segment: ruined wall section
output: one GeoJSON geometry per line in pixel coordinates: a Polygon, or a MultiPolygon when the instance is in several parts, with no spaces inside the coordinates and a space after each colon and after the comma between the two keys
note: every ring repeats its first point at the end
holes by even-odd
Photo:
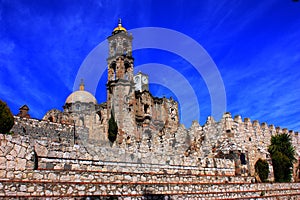
{"type": "MultiPolygon", "coordinates": [[[[148,195],[168,195],[175,199],[184,197],[212,199],[219,198],[260,198],[258,197],[275,198],[279,197],[295,199],[299,196],[299,183],[277,183],[253,184],[253,177],[247,177],[235,176],[235,165],[233,161],[227,159],[205,158],[197,159],[197,164],[188,162],[174,165],[159,163],[134,163],[135,155],[129,154],[123,149],[113,148],[102,148],[107,150],[103,155],[89,155],[85,147],[77,144],[67,146],[53,141],[49,138],[42,137],[38,139],[34,139],[35,142],[46,148],[42,151],[37,153],[38,166],[35,166],[34,143],[30,142],[30,133],[26,136],[16,135],[4,135],[0,134],[0,197],[17,198],[49,198],[106,197],[126,196],[135,199],[139,199],[148,195]],[[127,162],[123,162],[119,159],[115,161],[102,161],[102,156],[106,155],[105,159],[113,154],[116,160],[117,155],[127,155],[127,162]]],[[[202,129],[194,123],[194,131],[202,129]]],[[[149,160],[149,157],[143,157],[143,161],[149,160]]]]}
{"type": "Polygon", "coordinates": [[[270,169],[270,173],[269,175],[271,181],[273,177],[273,169],[271,159],[268,150],[268,146],[270,145],[271,135],[286,133],[291,135],[293,145],[297,153],[297,157],[299,157],[299,134],[292,131],[288,131],[287,129],[282,129],[273,125],[268,126],[265,122],[260,124],[256,119],[252,123],[249,118],[245,118],[243,122],[240,115],[232,118],[230,113],[226,112],[218,123],[210,116],[201,128],[196,121],[189,130],[192,136],[192,142],[186,154],[187,155],[200,155],[204,157],[214,157],[231,159],[235,161],[236,165],[236,174],[246,176],[248,175],[255,176],[255,171],[254,167],[256,162],[259,158],[266,159],[269,163],[270,169]]]}
{"type": "MultiPolygon", "coordinates": [[[[83,127],[75,127],[74,133],[74,126],[59,124],[31,119],[27,119],[15,118],[15,125],[12,130],[16,134],[28,136],[30,142],[33,146],[39,158],[46,157],[54,157],[60,159],[73,159],[77,158],[109,161],[114,162],[144,163],[155,164],[198,166],[201,159],[206,158],[230,159],[234,164],[235,174],[243,176],[255,176],[254,165],[259,158],[266,159],[270,165],[270,180],[272,180],[272,166],[271,159],[267,150],[270,143],[270,137],[274,134],[288,133],[292,135],[292,140],[297,153],[299,153],[299,134],[284,129],[276,128],[272,125],[269,126],[265,123],[259,124],[258,120],[252,122],[247,118],[242,121],[240,116],[236,116],[233,120],[229,113],[225,113],[220,122],[215,122],[210,116],[205,125],[201,126],[195,121],[191,128],[187,129],[183,126],[178,127],[177,132],[173,133],[166,131],[155,130],[150,124],[139,128],[140,140],[129,139],[125,138],[124,142],[120,145],[116,143],[111,147],[108,143],[90,143],[87,129],[83,127]]],[[[40,159],[41,163],[53,162],[46,159],[40,159]]],[[[295,181],[299,172],[295,171],[295,181]]],[[[294,169],[297,170],[297,164],[294,169]]]]}
{"type": "Polygon", "coordinates": [[[23,136],[15,134],[13,135],[0,135],[1,149],[0,157],[2,173],[6,170],[13,170],[18,169],[22,170],[29,169],[66,170],[98,170],[125,171],[147,172],[158,171],[163,172],[167,170],[173,173],[180,171],[185,172],[188,170],[195,174],[202,174],[213,175],[219,173],[230,176],[234,176],[234,162],[230,160],[213,158],[202,158],[195,160],[184,160],[182,156],[172,155],[159,152],[152,152],[132,151],[128,148],[108,147],[94,147],[93,152],[89,146],[84,146],[83,144],[59,143],[53,140],[49,137],[43,137],[32,139],[30,134],[23,136]]]}
{"type": "Polygon", "coordinates": [[[31,136],[28,138],[32,139],[47,138],[54,140],[52,141],[62,142],[66,141],[67,143],[71,143],[72,138],[74,132],[74,128],[76,129],[77,128],[73,125],[57,123],[52,122],[48,121],[34,119],[30,119],[20,118],[15,116],[15,123],[11,131],[15,134],[21,135],[24,136],[31,136]]]}
{"type": "MultiPolygon", "coordinates": [[[[37,154],[39,167],[46,168],[65,168],[64,164],[69,160],[84,159],[96,161],[118,162],[143,164],[158,165],[162,164],[164,165],[191,166],[198,167],[202,165],[199,159],[194,159],[184,156],[184,154],[190,142],[190,137],[185,129],[182,125],[177,133],[167,133],[164,135],[160,135],[146,127],[144,133],[147,134],[142,137],[145,138],[144,142],[138,142],[130,144],[127,143],[123,146],[114,145],[111,148],[109,144],[105,145],[88,143],[88,130],[82,127],[75,127],[75,139],[74,136],[74,127],[69,125],[56,124],[48,121],[40,121],[32,119],[23,119],[16,117],[15,120],[15,126],[13,127],[14,137],[22,137],[18,139],[23,141],[24,138],[31,144],[32,150],[37,154]],[[56,160],[54,163],[53,159],[57,159],[61,161],[60,165],[56,160]]],[[[223,160],[220,168],[228,169],[232,169],[232,161],[228,160],[223,160]]],[[[77,165],[75,161],[74,166],[66,166],[66,168],[79,169],[83,166],[77,165]]],[[[207,163],[215,163],[212,160],[207,163]]],[[[207,165],[205,161],[203,165],[207,165]]],[[[211,166],[214,168],[219,166],[211,166]]]]}

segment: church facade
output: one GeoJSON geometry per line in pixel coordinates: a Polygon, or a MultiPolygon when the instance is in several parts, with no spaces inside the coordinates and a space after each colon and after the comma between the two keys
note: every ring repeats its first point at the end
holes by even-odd
{"type": "Polygon", "coordinates": [[[83,126],[89,128],[89,134],[88,138],[93,142],[97,141],[103,143],[108,142],[108,121],[113,116],[118,126],[117,144],[121,144],[127,141],[140,141],[143,133],[150,130],[159,133],[166,132],[175,133],[179,127],[178,102],[170,98],[164,98],[154,97],[149,90],[149,76],[140,72],[134,75],[134,59],[132,56],[132,43],[133,37],[122,25],[120,20],[118,26],[113,30],[112,35],[107,38],[109,45],[107,62],[108,78],[106,85],[107,91],[107,101],[103,103],[98,104],[96,98],[90,93],[84,89],[84,84],[83,79],[79,87],[79,90],[74,92],[68,96],[63,107],[63,111],[54,109],[47,112],[43,119],[52,122],[67,124],[72,124],[75,126],[83,126]]]}

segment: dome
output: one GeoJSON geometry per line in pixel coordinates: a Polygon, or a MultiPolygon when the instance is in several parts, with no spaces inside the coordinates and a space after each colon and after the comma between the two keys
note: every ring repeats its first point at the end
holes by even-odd
{"type": "Polygon", "coordinates": [[[88,103],[93,102],[91,103],[97,104],[97,101],[95,97],[90,93],[84,90],[84,84],[82,79],[79,88],[79,90],[72,93],[68,96],[65,102],[66,103],[73,103],[77,102],[88,103]]]}
{"type": "Polygon", "coordinates": [[[86,91],[83,91],[79,90],[74,92],[68,96],[65,103],[74,103],[78,101],[78,102],[87,103],[93,102],[91,103],[97,104],[96,98],[90,93],[86,91]]]}
{"type": "Polygon", "coordinates": [[[119,22],[117,27],[113,30],[113,34],[114,34],[121,32],[127,32],[127,30],[122,26],[121,19],[119,19],[119,22]]]}
{"type": "Polygon", "coordinates": [[[112,31],[114,32],[118,31],[122,31],[127,32],[127,30],[123,27],[121,27],[123,26],[119,24],[118,27],[117,27],[112,31]]]}

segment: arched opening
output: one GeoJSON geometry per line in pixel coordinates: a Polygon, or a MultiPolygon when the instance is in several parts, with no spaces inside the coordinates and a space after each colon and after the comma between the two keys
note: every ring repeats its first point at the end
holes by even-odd
{"type": "Polygon", "coordinates": [[[116,62],[112,62],[110,65],[110,74],[111,72],[110,76],[110,80],[115,80],[116,78],[116,62]]]}
{"type": "Polygon", "coordinates": [[[80,104],[76,104],[75,107],[76,111],[80,111],[80,104]]]}
{"type": "Polygon", "coordinates": [[[246,154],[242,153],[240,155],[240,160],[242,165],[246,165],[247,164],[245,155],[246,154]]]}
{"type": "Polygon", "coordinates": [[[54,121],[53,116],[51,116],[47,119],[51,122],[53,122],[54,121]]]}
{"type": "Polygon", "coordinates": [[[146,104],[144,106],[144,113],[147,114],[149,113],[149,106],[150,105],[146,104]]]}
{"type": "Polygon", "coordinates": [[[131,67],[129,62],[127,60],[124,64],[125,70],[125,77],[124,77],[127,81],[131,75],[130,72],[131,67]]]}
{"type": "Polygon", "coordinates": [[[82,117],[80,117],[79,122],[79,126],[84,126],[84,118],[82,117]]]}

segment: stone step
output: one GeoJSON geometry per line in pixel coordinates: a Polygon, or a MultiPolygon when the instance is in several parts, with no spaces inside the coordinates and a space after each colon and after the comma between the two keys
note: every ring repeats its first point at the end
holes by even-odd
{"type": "Polygon", "coordinates": [[[170,197],[173,199],[200,198],[209,199],[242,199],[265,198],[275,198],[280,197],[284,199],[288,197],[291,199],[297,199],[300,195],[300,183],[281,184],[277,183],[271,184],[210,184],[187,182],[168,182],[164,183],[160,182],[121,182],[123,183],[110,181],[102,182],[83,182],[61,181],[33,180],[7,180],[2,179],[0,182],[0,197],[6,197],[10,198],[19,197],[37,197],[35,198],[44,197],[70,198],[81,197],[104,197],[108,196],[123,197],[130,197],[134,198],[147,197],[170,197]]]}
{"type": "Polygon", "coordinates": [[[200,166],[178,165],[171,165],[161,164],[145,163],[123,162],[109,161],[105,161],[86,159],[65,158],[61,157],[60,158],[54,157],[44,157],[40,156],[38,159],[40,169],[41,168],[45,168],[50,170],[55,169],[66,169],[73,170],[102,171],[114,171],[144,173],[152,172],[169,173],[174,173],[202,175],[214,175],[231,176],[235,176],[235,170],[230,168],[222,167],[212,167],[214,166],[206,167],[200,166]]]}
{"type": "Polygon", "coordinates": [[[215,175],[207,175],[195,174],[181,173],[155,172],[148,172],[144,173],[140,172],[133,172],[108,171],[96,170],[98,171],[75,170],[62,170],[58,169],[54,170],[42,169],[37,170],[13,171],[9,171],[4,174],[2,174],[0,178],[8,179],[13,180],[17,180],[21,179],[25,181],[36,180],[48,180],[49,182],[54,181],[63,181],[86,182],[103,182],[107,181],[114,182],[180,182],[184,183],[191,182],[207,184],[223,184],[227,183],[242,184],[249,183],[253,182],[253,177],[246,177],[215,175]]]}

